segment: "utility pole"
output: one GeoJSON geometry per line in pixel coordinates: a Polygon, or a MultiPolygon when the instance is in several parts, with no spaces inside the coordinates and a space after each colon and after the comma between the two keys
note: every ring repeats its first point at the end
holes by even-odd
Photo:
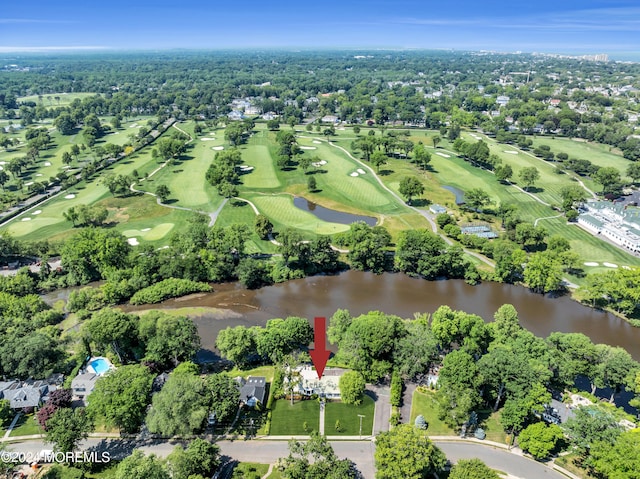
{"type": "Polygon", "coordinates": [[[358,413],[359,421],[359,434],[361,440],[362,438],[362,419],[366,416],[359,414],[358,413]]]}

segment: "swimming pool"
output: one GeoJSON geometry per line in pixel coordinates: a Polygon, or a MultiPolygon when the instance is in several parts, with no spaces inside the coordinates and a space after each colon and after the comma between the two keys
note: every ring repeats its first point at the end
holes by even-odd
{"type": "Polygon", "coordinates": [[[111,367],[109,361],[104,358],[96,358],[89,362],[88,366],[92,368],[95,374],[102,375],[109,371],[111,367]]]}

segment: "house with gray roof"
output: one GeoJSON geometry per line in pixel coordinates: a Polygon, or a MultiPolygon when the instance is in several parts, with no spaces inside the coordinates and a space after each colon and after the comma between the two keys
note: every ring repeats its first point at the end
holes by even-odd
{"type": "Polygon", "coordinates": [[[264,404],[266,389],[266,377],[255,377],[249,376],[246,380],[243,378],[238,378],[236,379],[238,383],[240,391],[240,401],[250,407],[254,407],[257,403],[264,404]]]}
{"type": "Polygon", "coordinates": [[[0,382],[0,399],[4,399],[9,401],[11,409],[15,410],[36,409],[48,399],[48,395],[53,391],[57,389],[57,386],[44,380],[29,380],[25,381],[12,380],[0,382]]]}
{"type": "Polygon", "coordinates": [[[86,372],[81,374],[80,374],[73,379],[71,384],[72,395],[84,401],[89,394],[93,391],[96,382],[100,377],[94,373],[86,372]]]}

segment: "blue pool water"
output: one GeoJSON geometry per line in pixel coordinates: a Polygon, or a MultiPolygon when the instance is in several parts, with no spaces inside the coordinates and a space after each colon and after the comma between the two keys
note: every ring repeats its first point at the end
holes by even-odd
{"type": "Polygon", "coordinates": [[[90,362],[89,364],[97,375],[101,375],[107,372],[110,368],[109,364],[105,359],[101,358],[97,358],[90,362]]]}

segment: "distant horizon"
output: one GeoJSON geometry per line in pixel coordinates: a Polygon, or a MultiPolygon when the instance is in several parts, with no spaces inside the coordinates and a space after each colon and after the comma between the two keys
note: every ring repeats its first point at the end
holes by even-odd
{"type": "Polygon", "coordinates": [[[539,0],[535,3],[500,0],[452,0],[436,5],[420,0],[354,0],[350,1],[326,0],[319,6],[300,3],[293,6],[289,3],[246,0],[240,4],[194,0],[182,3],[171,0],[115,0],[97,5],[79,0],[67,0],[63,5],[47,0],[34,0],[30,2],[6,2],[0,14],[0,53],[83,51],[136,51],[262,49],[428,50],[537,52],[553,54],[576,55],[606,53],[613,59],[640,59],[640,7],[635,0],[539,0]]]}
{"type": "Polygon", "coordinates": [[[439,52],[466,53],[483,53],[501,55],[543,55],[569,57],[580,57],[607,54],[609,61],[630,62],[640,62],[640,51],[619,51],[615,52],[601,51],[516,51],[458,48],[398,47],[348,46],[321,46],[315,47],[311,46],[299,47],[292,46],[274,47],[261,46],[251,47],[247,46],[241,47],[208,48],[198,47],[136,48],[120,48],[96,46],[58,47],[54,46],[33,47],[6,47],[0,46],[0,55],[38,55],[42,56],[66,54],[70,55],[79,54],[158,54],[176,52],[192,53],[221,52],[241,52],[245,53],[258,52],[289,52],[293,53],[312,52],[439,52]]]}

